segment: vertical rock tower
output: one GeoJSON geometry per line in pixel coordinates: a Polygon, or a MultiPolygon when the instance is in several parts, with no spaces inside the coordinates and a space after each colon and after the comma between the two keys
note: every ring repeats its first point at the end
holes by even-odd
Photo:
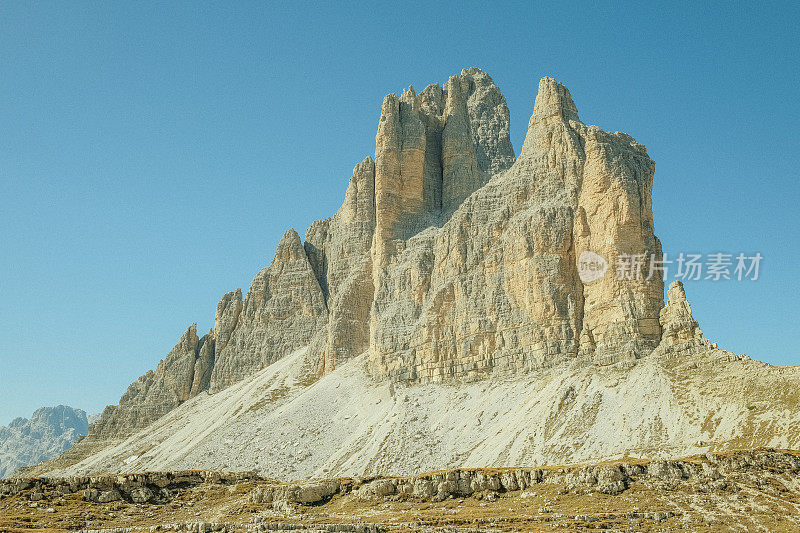
{"type": "MultiPolygon", "coordinates": [[[[404,380],[435,381],[456,377],[476,378],[491,373],[506,374],[538,368],[580,355],[601,364],[635,359],[652,351],[660,341],[659,311],[663,305],[663,280],[658,270],[648,279],[617,280],[613,272],[589,285],[579,279],[576,264],[581,251],[592,250],[613,264],[621,253],[661,259],[661,250],[653,228],[651,196],[654,165],[643,147],[626,134],[610,133],[582,124],[568,89],[551,78],[543,78],[521,154],[511,166],[504,152],[493,151],[488,167],[498,171],[489,181],[472,171],[479,153],[487,153],[475,136],[469,150],[464,141],[443,143],[442,161],[455,161],[454,169],[443,168],[442,191],[459,191],[449,196],[444,194],[437,225],[418,230],[400,215],[381,213],[379,196],[377,214],[385,229],[375,239],[375,297],[372,310],[371,370],[375,375],[404,380]]],[[[507,138],[508,113],[503,104],[484,120],[490,124],[502,124],[502,138],[507,138]]],[[[384,136],[379,128],[376,166],[382,168],[384,136]]],[[[452,119],[460,129],[459,113],[444,116],[446,133],[452,119]]],[[[408,183],[392,174],[391,183],[408,183]]]]}

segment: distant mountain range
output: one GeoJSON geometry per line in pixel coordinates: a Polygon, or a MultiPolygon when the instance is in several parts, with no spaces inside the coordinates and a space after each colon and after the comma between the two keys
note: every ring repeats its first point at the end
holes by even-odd
{"type": "Polygon", "coordinates": [[[30,419],[19,417],[15,419],[6,427],[0,425],[0,477],[9,477],[21,467],[31,465],[53,458],[72,446],[82,436],[87,435],[89,423],[86,413],[82,410],[62,405],[54,407],[43,407],[35,411],[30,419]]]}

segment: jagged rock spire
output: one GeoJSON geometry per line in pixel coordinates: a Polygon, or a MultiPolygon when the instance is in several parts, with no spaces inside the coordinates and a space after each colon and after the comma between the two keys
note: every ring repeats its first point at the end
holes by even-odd
{"type": "Polygon", "coordinates": [[[538,91],[531,120],[544,120],[548,118],[555,117],[561,120],[570,120],[579,121],[577,108],[567,87],[550,77],[544,77],[539,81],[538,91]]]}
{"type": "Polygon", "coordinates": [[[488,75],[478,69],[472,68],[450,78],[444,89],[436,84],[427,87],[418,96],[411,86],[399,98],[392,93],[384,99],[376,140],[375,167],[376,243],[376,269],[386,263],[397,251],[397,245],[425,228],[438,223],[440,217],[449,215],[470,194],[484,184],[493,173],[507,169],[513,162],[513,149],[510,142],[508,110],[504,99],[488,75]]]}
{"type": "Polygon", "coordinates": [[[190,325],[170,352],[158,365],[155,371],[148,371],[131,384],[121,398],[118,406],[108,407],[93,428],[93,433],[110,438],[117,438],[125,436],[145,427],[187,400],[208,389],[214,350],[214,337],[210,334],[199,338],[197,334],[197,324],[190,325]]]}
{"type": "Polygon", "coordinates": [[[485,181],[485,177],[478,168],[475,145],[471,129],[464,86],[468,85],[468,81],[457,76],[452,76],[446,85],[447,99],[444,111],[444,126],[441,136],[441,157],[443,170],[442,183],[442,213],[449,213],[460,205],[467,196],[479,188],[485,181]]]}
{"type": "Polygon", "coordinates": [[[533,112],[530,119],[526,136],[520,155],[514,166],[517,171],[531,175],[532,182],[537,188],[537,194],[544,198],[558,198],[563,194],[574,196],[578,192],[585,155],[582,147],[581,136],[576,128],[580,128],[577,109],[567,88],[551,78],[545,77],[540,80],[538,93],[535,99],[533,112]]]}
{"type": "Polygon", "coordinates": [[[293,228],[289,228],[285,233],[277,246],[275,255],[271,266],[278,264],[305,259],[305,253],[300,236],[293,228]]]}
{"type": "Polygon", "coordinates": [[[243,307],[242,289],[238,288],[236,290],[226,293],[221,299],[217,306],[213,331],[215,332],[215,354],[219,354],[227,345],[230,339],[231,334],[238,324],[239,317],[243,307]]]}
{"type": "MultiPolygon", "coordinates": [[[[294,229],[288,229],[278,244],[274,258],[270,266],[261,270],[254,279],[235,322],[235,328],[230,332],[227,344],[220,350],[214,363],[210,387],[212,391],[217,391],[255,372],[297,349],[308,344],[316,332],[324,327],[327,315],[325,300],[321,287],[298,234],[294,229]]],[[[228,314],[227,321],[232,322],[237,304],[234,297],[233,310],[223,312],[228,314]]]]}
{"type": "Polygon", "coordinates": [[[697,321],[693,318],[690,305],[686,297],[683,283],[679,280],[675,280],[669,286],[667,293],[667,303],[660,313],[660,322],[663,328],[662,337],[662,342],[671,345],[692,341],[699,341],[703,337],[697,321]]]}
{"type": "Polygon", "coordinates": [[[375,214],[375,197],[374,184],[375,164],[373,158],[368,156],[354,167],[346,192],[344,202],[337,215],[345,222],[360,221],[374,224],[375,214]]]}

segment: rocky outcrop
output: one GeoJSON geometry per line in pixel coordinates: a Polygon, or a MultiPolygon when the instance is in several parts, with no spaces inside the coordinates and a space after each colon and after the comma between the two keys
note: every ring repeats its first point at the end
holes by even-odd
{"type": "Polygon", "coordinates": [[[165,358],[160,361],[155,371],[149,371],[130,385],[117,406],[109,406],[103,412],[100,418],[92,427],[92,437],[118,440],[140,429],[144,428],[185,401],[208,388],[214,361],[214,331],[199,339],[196,324],[192,324],[165,358]]]}
{"type": "Polygon", "coordinates": [[[723,454],[709,454],[669,460],[624,460],[582,465],[444,469],[406,477],[324,478],[282,483],[251,474],[204,471],[158,472],[114,476],[23,478],[0,481],[0,529],[74,530],[125,533],[136,531],[235,532],[289,531],[379,533],[401,530],[435,532],[449,531],[472,532],[497,531],[499,523],[507,531],[586,530],[641,531],[725,531],[732,530],[797,531],[799,519],[796,512],[800,459],[796,453],[766,449],[752,449],[723,454]]]}
{"type": "Polygon", "coordinates": [[[197,337],[196,324],[191,325],[168,355],[160,362],[155,371],[148,371],[129,386],[118,405],[107,407],[93,427],[89,439],[81,445],[89,451],[106,441],[118,441],[147,426],[182,403],[207,390],[219,390],[255,372],[300,346],[308,344],[315,333],[324,327],[327,314],[323,295],[299,237],[294,230],[289,230],[280,241],[273,262],[257,274],[245,299],[240,289],[225,294],[217,306],[214,329],[201,338],[197,337]]]}
{"type": "Polygon", "coordinates": [[[22,467],[35,464],[54,457],[68,448],[82,436],[86,435],[88,431],[87,415],[83,410],[60,405],[56,407],[44,407],[37,409],[29,419],[19,417],[15,419],[6,427],[0,426],[0,478],[8,477],[22,467]]]}
{"type": "Polygon", "coordinates": [[[668,345],[673,345],[702,340],[702,333],[696,320],[693,318],[690,305],[686,297],[683,285],[681,281],[676,280],[669,285],[668,292],[668,298],[666,306],[660,310],[660,322],[663,329],[661,343],[668,345]]]}
{"type": "Polygon", "coordinates": [[[97,503],[107,503],[117,501],[127,501],[135,504],[164,502],[169,500],[173,492],[202,484],[232,485],[260,480],[260,476],[245,472],[232,473],[194,470],[190,471],[149,472],[129,475],[79,476],[61,478],[47,477],[18,477],[0,482],[0,498],[21,494],[27,495],[30,500],[37,501],[44,498],[49,499],[57,495],[62,496],[81,492],[84,500],[97,503]]]}
{"type": "Polygon", "coordinates": [[[298,234],[290,228],[279,242],[273,262],[257,274],[243,303],[240,290],[230,297],[226,296],[218,306],[217,318],[230,329],[227,342],[217,353],[211,379],[211,391],[217,391],[261,369],[297,348],[308,344],[316,332],[324,328],[327,318],[327,309],[323,292],[298,234]]]}
{"type": "MultiPolygon", "coordinates": [[[[624,134],[610,134],[581,123],[568,89],[549,78],[542,79],[522,153],[513,166],[467,197],[440,227],[431,226],[409,237],[407,230],[396,234],[408,237],[387,248],[374,250],[376,290],[372,316],[371,370],[377,377],[417,381],[439,381],[455,377],[480,377],[491,373],[510,374],[548,366],[581,354],[601,364],[636,359],[652,351],[660,341],[659,311],[663,304],[663,283],[659,270],[649,279],[616,279],[613,273],[591,284],[583,284],[575,267],[581,251],[592,250],[614,262],[622,254],[661,258],[660,244],[654,234],[650,198],[654,166],[643,147],[624,134]]],[[[471,163],[459,155],[459,176],[466,176],[465,187],[472,182],[471,163]]],[[[382,123],[393,120],[394,107],[384,104],[382,123]]],[[[382,209],[379,202],[376,247],[380,246],[382,209]]],[[[396,160],[394,153],[387,155],[376,151],[378,169],[383,159],[396,160]]],[[[410,182],[403,176],[390,175],[389,184],[410,182]]],[[[379,129],[378,145],[391,136],[379,129]]],[[[416,108],[406,92],[407,107],[416,108]]],[[[376,172],[376,188],[383,177],[376,172]]]]}
{"type": "Polygon", "coordinates": [[[746,478],[762,471],[796,476],[800,470],[800,457],[795,453],[770,449],[750,449],[723,454],[713,453],[675,460],[612,461],[597,465],[586,465],[504,468],[460,468],[421,473],[414,476],[323,479],[308,480],[303,482],[277,482],[250,472],[224,472],[203,470],[152,472],[133,474],[55,477],[19,477],[0,481],[0,499],[21,494],[31,500],[56,498],[80,492],[84,500],[95,502],[127,501],[133,503],[160,502],[169,501],[173,493],[201,485],[256,485],[248,492],[248,500],[254,504],[271,504],[278,501],[307,505],[314,505],[328,501],[333,495],[351,493],[361,500],[372,500],[401,495],[408,499],[439,501],[454,497],[477,497],[481,499],[491,494],[521,491],[540,484],[562,486],[565,493],[598,492],[613,495],[620,494],[636,483],[653,483],[673,491],[679,483],[691,484],[697,492],[725,490],[725,478],[746,478]]]}
{"type": "MultiPolygon", "coordinates": [[[[686,296],[682,281],[676,280],[671,283],[667,292],[668,299],[666,305],[661,309],[659,318],[662,331],[662,336],[659,346],[653,351],[653,355],[669,354],[674,355],[694,355],[716,348],[717,344],[703,338],[698,322],[693,318],[691,308],[686,296]]],[[[740,356],[743,360],[747,356],[740,356]]]]}
{"type": "Polygon", "coordinates": [[[217,305],[214,327],[215,337],[215,357],[226,347],[230,341],[232,333],[238,324],[239,319],[243,306],[242,292],[240,288],[225,294],[217,305]]]}

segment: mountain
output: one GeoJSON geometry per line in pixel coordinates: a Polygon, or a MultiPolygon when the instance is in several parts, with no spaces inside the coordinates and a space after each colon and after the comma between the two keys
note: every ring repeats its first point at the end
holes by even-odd
{"type": "Polygon", "coordinates": [[[342,206],[332,218],[312,223],[303,239],[291,228],[282,238],[271,264],[258,272],[245,296],[239,288],[224,295],[217,306],[213,329],[201,337],[192,324],[164,360],[130,386],[117,405],[106,408],[88,437],[61,456],[25,473],[71,474],[188,468],[255,470],[270,476],[409,474],[423,469],[569,463],[629,456],[664,457],[751,446],[799,447],[798,368],[776,368],[721,349],[703,337],[680,282],[671,283],[665,305],[661,244],[653,231],[652,186],[655,167],[646,150],[629,135],[583,124],[568,89],[551,78],[541,79],[522,152],[516,158],[509,139],[509,114],[504,97],[487,74],[473,67],[417,94],[413,87],[383,99],[374,155],[355,166],[342,206]],[[585,273],[586,257],[607,266],[640,256],[639,271],[585,273]]]}
{"type": "Polygon", "coordinates": [[[15,419],[6,427],[0,426],[0,477],[9,477],[19,468],[37,463],[55,457],[67,449],[81,437],[88,434],[88,423],[86,413],[79,409],[60,405],[56,407],[43,407],[35,411],[30,419],[19,417],[15,419]]]}

